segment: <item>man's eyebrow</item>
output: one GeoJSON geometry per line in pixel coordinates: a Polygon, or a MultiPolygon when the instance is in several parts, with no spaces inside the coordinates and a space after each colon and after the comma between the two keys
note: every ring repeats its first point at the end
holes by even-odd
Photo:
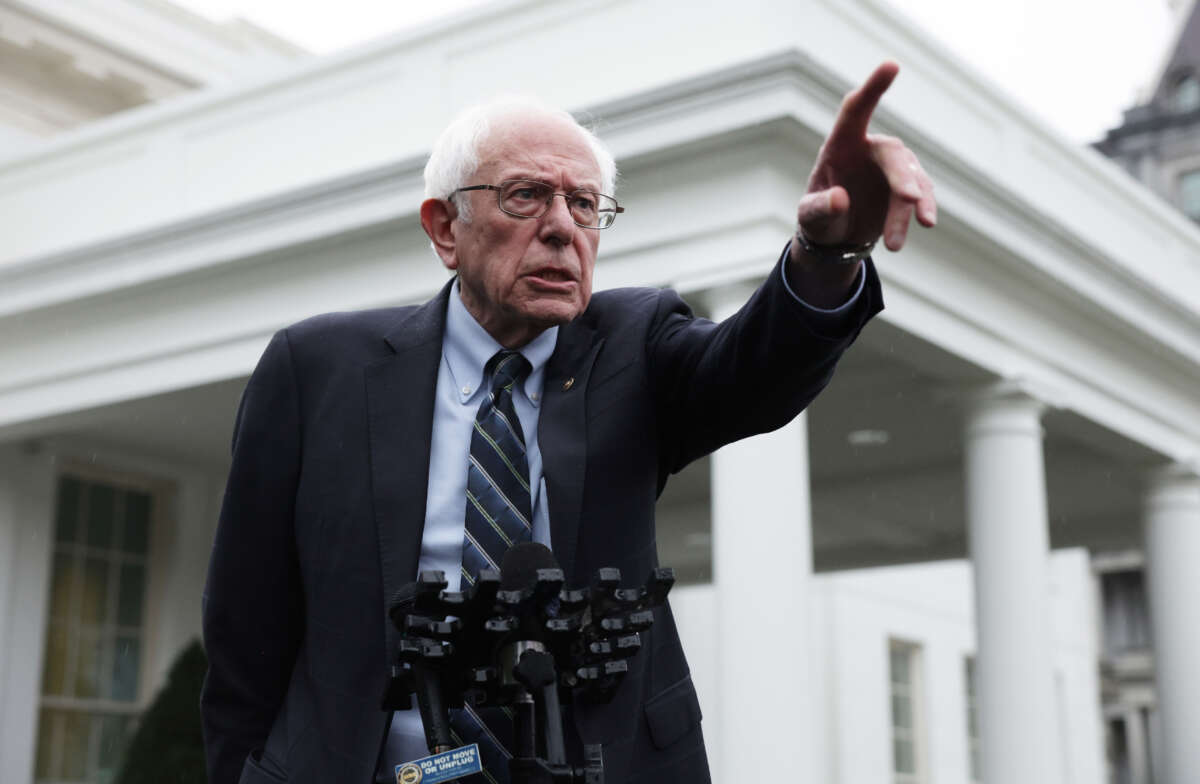
{"type": "MultiPolygon", "coordinates": [[[[522,169],[502,170],[498,182],[513,180],[527,180],[541,183],[551,187],[556,187],[548,181],[554,178],[548,178],[543,175],[534,174],[522,169]]],[[[584,179],[570,187],[569,190],[584,190],[600,192],[600,182],[588,179],[584,179]]]]}

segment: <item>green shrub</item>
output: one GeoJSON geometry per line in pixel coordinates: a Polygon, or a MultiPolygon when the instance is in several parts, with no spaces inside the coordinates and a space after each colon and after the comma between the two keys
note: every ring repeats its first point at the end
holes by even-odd
{"type": "Polygon", "coordinates": [[[179,655],[170,669],[166,683],[141,718],[138,727],[131,738],[114,784],[206,784],[205,760],[199,706],[201,688],[207,669],[207,660],[200,643],[197,639],[179,655]]]}

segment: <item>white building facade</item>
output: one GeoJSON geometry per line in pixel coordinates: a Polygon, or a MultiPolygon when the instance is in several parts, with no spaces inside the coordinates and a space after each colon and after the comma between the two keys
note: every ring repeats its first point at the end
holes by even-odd
{"type": "Polygon", "coordinates": [[[702,312],[720,319],[767,273],[791,231],[809,167],[844,93],[887,56],[904,66],[875,127],[904,138],[936,182],[941,218],[935,231],[914,231],[903,254],[878,258],[887,309],[866,329],[829,388],[804,416],[782,430],[725,448],[672,480],[659,506],[659,556],[683,578],[672,597],[700,694],[715,781],[794,779],[827,782],[1099,784],[1109,777],[1100,693],[1095,554],[1144,547],[1158,682],[1138,744],[1156,783],[1183,784],[1200,778],[1200,604],[1200,417],[1200,232],[1093,152],[1075,148],[1037,123],[876,0],[754,0],[707,14],[668,0],[505,1],[374,44],[115,115],[38,144],[0,151],[0,725],[0,781],[102,781],[110,749],[153,696],[175,654],[199,633],[200,594],[226,470],[233,413],[244,382],[273,331],[314,313],[421,302],[447,279],[420,230],[421,170],[431,141],[458,109],[499,91],[529,91],[595,120],[622,168],[618,198],[627,211],[602,238],[596,286],[673,285],[702,312]]]}

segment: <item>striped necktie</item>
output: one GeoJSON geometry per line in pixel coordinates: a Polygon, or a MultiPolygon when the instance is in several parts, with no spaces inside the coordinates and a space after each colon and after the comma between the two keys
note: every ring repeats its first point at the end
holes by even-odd
{"type": "MultiPolygon", "coordinates": [[[[512,546],[532,539],[531,491],[524,436],[513,403],[514,390],[532,370],[529,363],[519,352],[503,350],[492,356],[485,368],[485,377],[491,376],[490,390],[480,406],[474,423],[469,456],[462,572],[463,590],[473,585],[480,570],[486,568],[498,570],[504,554],[512,546]]],[[[502,784],[508,783],[508,762],[513,744],[513,714],[509,708],[465,709],[452,711],[451,722],[452,733],[459,745],[479,743],[484,773],[462,780],[502,784]]]]}

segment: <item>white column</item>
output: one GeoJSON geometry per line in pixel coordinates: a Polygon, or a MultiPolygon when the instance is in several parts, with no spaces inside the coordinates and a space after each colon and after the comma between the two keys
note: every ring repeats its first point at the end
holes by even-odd
{"type": "Polygon", "coordinates": [[[1167,784],[1189,784],[1200,780],[1200,676],[1200,508],[1200,477],[1194,469],[1176,465],[1152,475],[1146,501],[1145,516],[1145,536],[1147,555],[1147,579],[1155,660],[1158,706],[1161,719],[1161,778],[1155,778],[1167,784]]]}
{"type": "Polygon", "coordinates": [[[978,641],[978,680],[982,778],[989,784],[1056,784],[1059,772],[1048,606],[1048,523],[1041,423],[1042,403],[1010,385],[998,385],[975,396],[969,407],[965,431],[966,502],[969,548],[974,568],[978,641]]]}
{"type": "Polygon", "coordinates": [[[0,576],[5,586],[0,592],[0,623],[4,653],[0,658],[0,781],[21,783],[32,781],[45,632],[47,589],[54,531],[54,467],[51,455],[33,448],[4,447],[0,452],[0,546],[10,548],[1,562],[6,569],[0,576]]]}
{"type": "MultiPolygon", "coordinates": [[[[809,686],[808,617],[808,583],[812,568],[810,495],[806,419],[802,415],[782,429],[725,446],[712,456],[712,510],[714,577],[718,623],[719,702],[720,737],[710,739],[714,782],[797,780],[813,780],[808,771],[817,769],[812,739],[815,717],[809,686]]],[[[744,289],[723,290],[711,301],[715,320],[730,315],[749,295],[744,289]]]]}

